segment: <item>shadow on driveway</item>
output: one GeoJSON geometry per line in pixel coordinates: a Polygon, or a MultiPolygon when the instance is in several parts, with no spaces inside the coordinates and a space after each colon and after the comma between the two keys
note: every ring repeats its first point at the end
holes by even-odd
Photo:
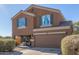
{"type": "Polygon", "coordinates": [[[26,47],[20,47],[18,48],[23,48],[25,50],[38,51],[44,53],[48,53],[60,55],[60,49],[58,48],[38,48],[26,47]]]}
{"type": "Polygon", "coordinates": [[[21,55],[23,53],[18,51],[13,51],[11,52],[0,52],[0,55],[21,55]]]}

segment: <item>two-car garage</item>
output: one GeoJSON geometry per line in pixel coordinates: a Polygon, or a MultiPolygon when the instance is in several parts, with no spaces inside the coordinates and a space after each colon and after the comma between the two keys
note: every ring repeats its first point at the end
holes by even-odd
{"type": "Polygon", "coordinates": [[[37,33],[33,34],[35,35],[35,47],[39,47],[52,48],[52,47],[55,48],[60,48],[61,41],[63,37],[64,37],[66,33],[64,32],[53,32],[45,33],[47,32],[43,33],[37,33]]]}
{"type": "Polygon", "coordinates": [[[39,47],[52,48],[60,48],[61,46],[61,40],[66,36],[72,34],[72,28],[69,26],[60,26],[62,27],[58,27],[44,28],[34,29],[33,31],[34,43],[33,41],[34,46],[33,44],[34,47],[39,47]]]}

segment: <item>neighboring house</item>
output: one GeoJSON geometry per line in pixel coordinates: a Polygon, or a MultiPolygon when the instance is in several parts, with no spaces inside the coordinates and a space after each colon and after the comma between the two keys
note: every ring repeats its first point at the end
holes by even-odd
{"type": "Polygon", "coordinates": [[[74,31],[79,31],[79,26],[78,25],[74,25],[73,28],[74,31]]]}
{"type": "Polygon", "coordinates": [[[19,40],[20,38],[22,42],[26,42],[26,45],[29,41],[30,43],[29,45],[33,47],[44,47],[49,48],[47,47],[59,48],[61,43],[62,38],[68,35],[71,35],[73,31],[72,24],[72,22],[70,21],[65,21],[65,19],[60,10],[46,7],[39,6],[35,5],[31,5],[31,6],[26,9],[27,10],[22,10],[16,14],[16,15],[12,17],[12,34],[13,38],[17,39],[15,38],[19,37],[19,40]]]}

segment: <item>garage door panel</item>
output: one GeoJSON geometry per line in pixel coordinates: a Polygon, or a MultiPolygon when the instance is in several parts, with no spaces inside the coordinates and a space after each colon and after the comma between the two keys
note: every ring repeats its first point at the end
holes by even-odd
{"type": "Polygon", "coordinates": [[[36,47],[48,47],[59,48],[61,43],[61,39],[66,35],[64,34],[46,34],[44,35],[36,35],[35,38],[35,43],[36,47]]]}

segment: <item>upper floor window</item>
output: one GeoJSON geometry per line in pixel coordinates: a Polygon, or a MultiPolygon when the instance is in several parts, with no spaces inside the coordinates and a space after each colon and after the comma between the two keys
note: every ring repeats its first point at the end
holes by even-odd
{"type": "Polygon", "coordinates": [[[25,28],[26,26],[27,21],[26,20],[25,18],[19,18],[17,22],[17,23],[18,28],[22,29],[20,28],[25,28]]]}
{"type": "Polygon", "coordinates": [[[42,19],[41,22],[41,27],[46,27],[51,26],[51,16],[49,15],[44,15],[40,18],[42,19]]]}

